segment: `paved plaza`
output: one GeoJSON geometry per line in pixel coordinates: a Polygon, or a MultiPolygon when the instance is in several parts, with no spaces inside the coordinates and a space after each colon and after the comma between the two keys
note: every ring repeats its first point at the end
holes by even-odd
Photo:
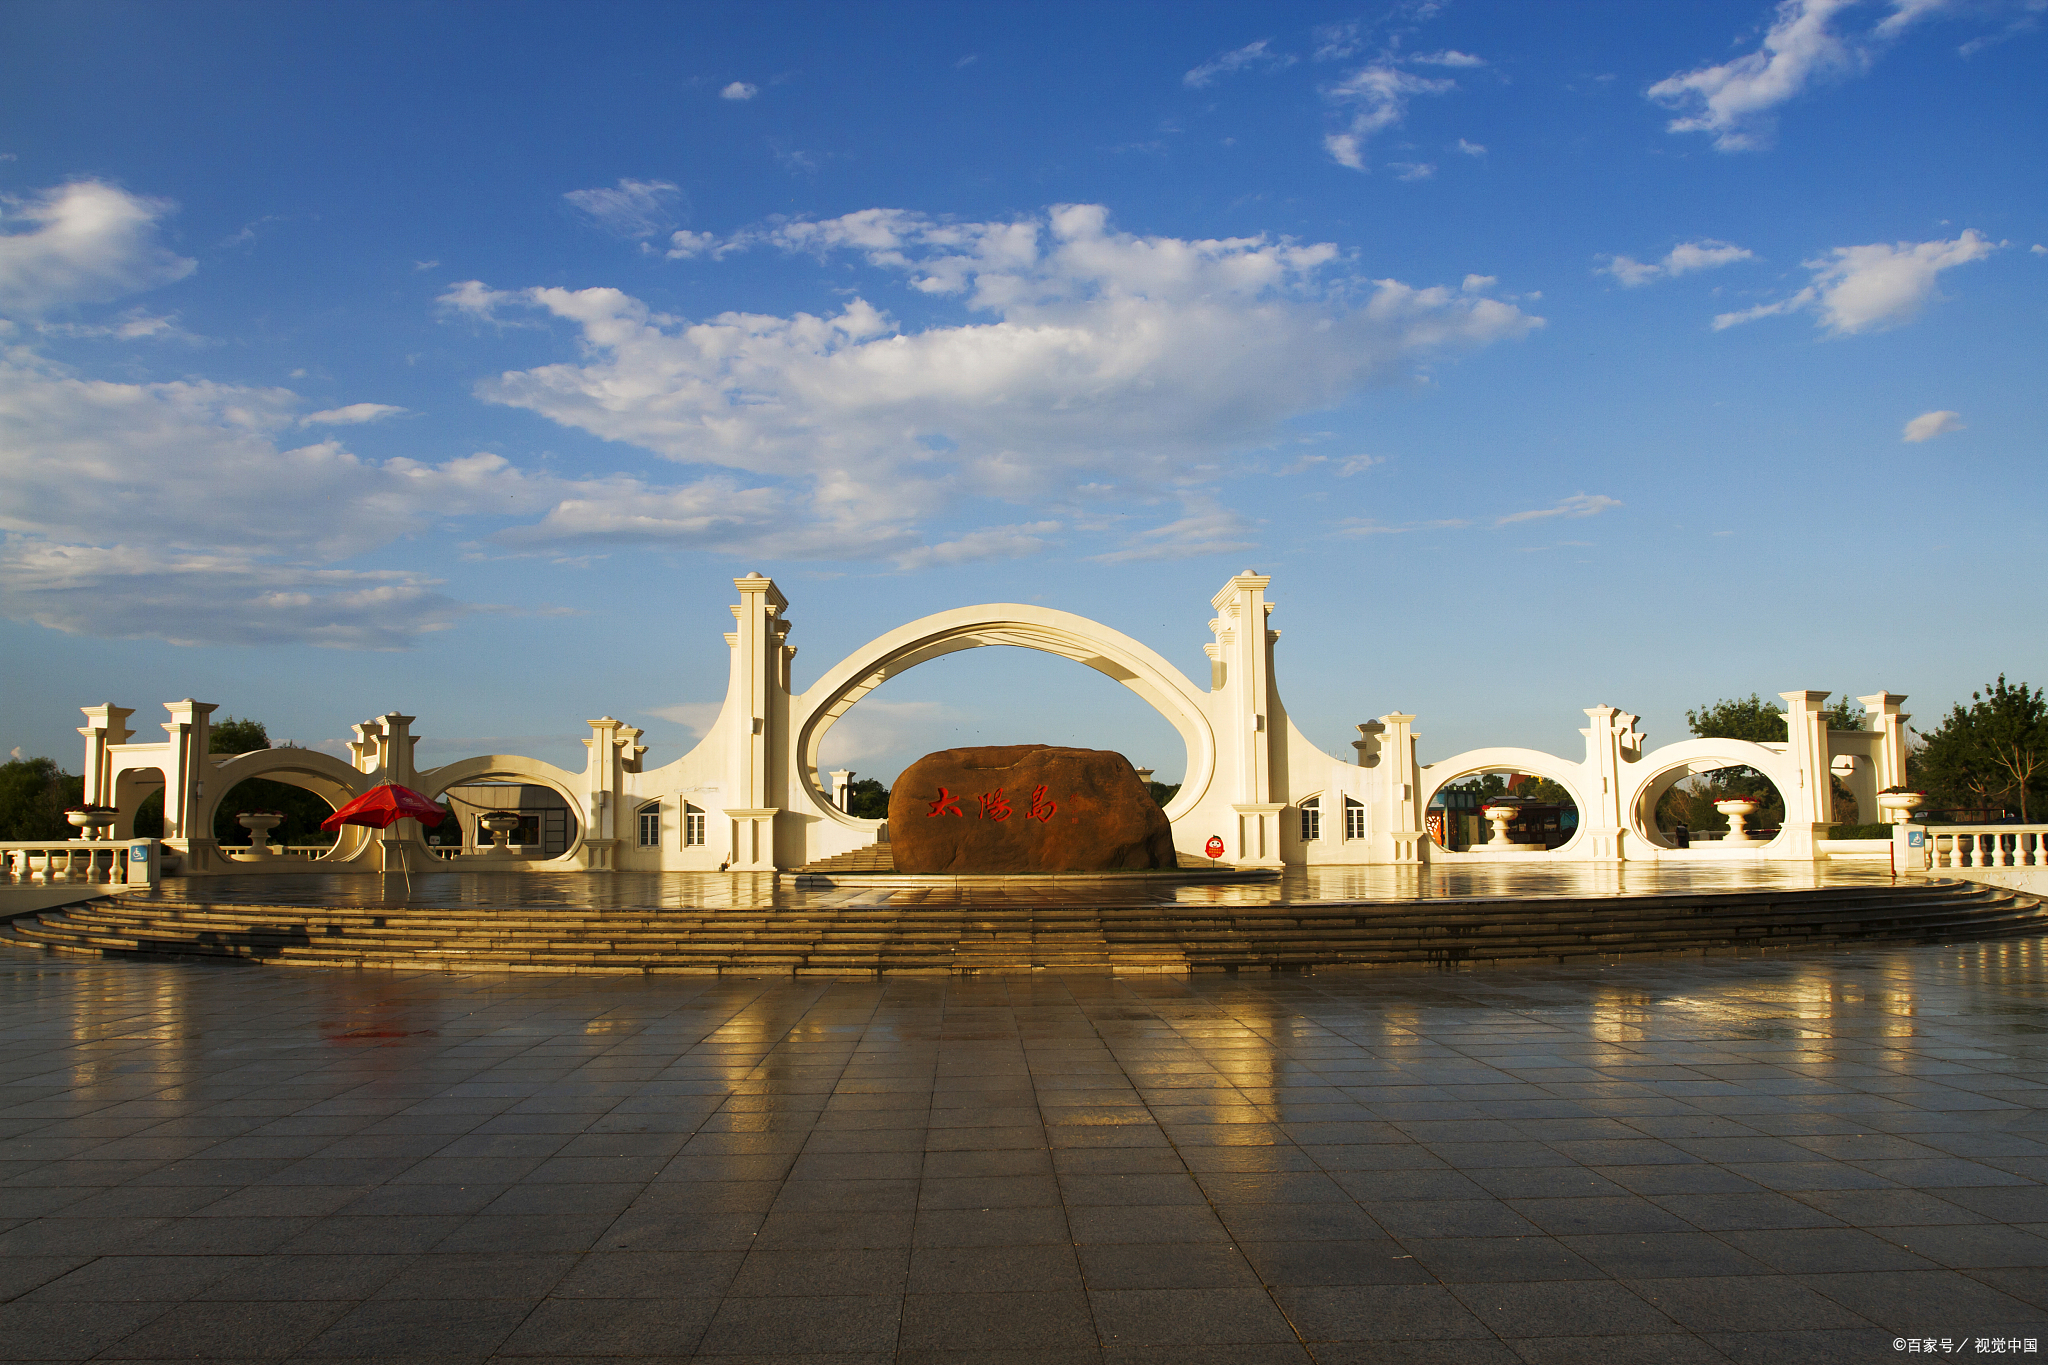
{"type": "Polygon", "coordinates": [[[2048,953],[2038,938],[1993,943],[1452,973],[1349,971],[1302,976],[626,979],[291,969],[0,954],[0,1356],[10,1360],[453,1361],[646,1358],[850,1362],[1874,1361],[1937,1350],[2022,1353],[2048,1334],[2048,953]]]}

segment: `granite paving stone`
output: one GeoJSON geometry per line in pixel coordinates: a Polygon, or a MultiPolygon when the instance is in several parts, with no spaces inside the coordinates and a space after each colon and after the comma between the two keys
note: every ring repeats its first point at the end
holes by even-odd
{"type": "Polygon", "coordinates": [[[66,959],[0,946],[0,1359],[286,1361],[782,1360],[1263,1365],[1272,1362],[1826,1361],[1889,1358],[1895,1334],[2048,1336],[2048,1004],[2048,943],[2017,940],[1743,958],[1659,959],[1463,971],[1170,976],[1048,973],[923,978],[620,977],[250,968],[173,961],[66,959]],[[377,1045],[356,1046],[335,1021],[376,1021],[377,1045]]]}

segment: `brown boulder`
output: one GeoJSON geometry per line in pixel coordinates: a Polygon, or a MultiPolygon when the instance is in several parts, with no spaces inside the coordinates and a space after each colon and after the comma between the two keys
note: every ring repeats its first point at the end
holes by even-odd
{"type": "Polygon", "coordinates": [[[926,755],[900,774],[890,795],[889,834],[897,872],[974,874],[1076,872],[1177,867],[1177,860],[1167,819],[1127,759],[1114,752],[1041,745],[1018,745],[954,749],[926,755]]]}

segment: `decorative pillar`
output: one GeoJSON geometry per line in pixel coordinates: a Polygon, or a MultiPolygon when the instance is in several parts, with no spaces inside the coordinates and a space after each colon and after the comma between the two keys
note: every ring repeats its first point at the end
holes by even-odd
{"type": "Polygon", "coordinates": [[[1416,716],[1408,713],[1390,713],[1379,718],[1383,801],[1388,821],[1390,844],[1388,860],[1397,865],[1416,865],[1425,862],[1428,843],[1421,805],[1420,778],[1416,749],[1419,736],[1412,729],[1416,716]]]}
{"type": "Polygon", "coordinates": [[[116,805],[111,746],[128,743],[134,732],[125,722],[135,709],[106,704],[80,708],[89,723],[76,730],[85,740],[83,775],[83,803],[90,805],[116,805]]]}
{"type": "Polygon", "coordinates": [[[1637,760],[1642,756],[1644,737],[1635,727],[1639,718],[1604,703],[1586,710],[1591,725],[1579,732],[1586,738],[1587,756],[1583,769],[1585,791],[1579,793],[1587,808],[1580,810],[1582,849],[1581,858],[1587,861],[1624,862],[1632,829],[1631,812],[1625,808],[1623,764],[1637,760]]]}
{"type": "Polygon", "coordinates": [[[587,870],[616,870],[620,846],[632,835],[630,817],[624,808],[624,774],[639,772],[646,747],[637,743],[642,731],[608,716],[587,721],[593,735],[583,741],[587,748],[586,771],[586,800],[578,818],[584,820],[581,865],[587,870]]]}
{"type": "Polygon", "coordinates": [[[850,786],[856,774],[853,770],[833,770],[829,775],[832,780],[831,792],[834,806],[842,813],[847,813],[850,800],[850,786]]]}
{"type": "Polygon", "coordinates": [[[1857,698],[1866,711],[1866,727],[1881,736],[1876,747],[1874,780],[1877,791],[1908,785],[1907,766],[1907,726],[1910,716],[1899,709],[1907,696],[1882,692],[1857,698]]]}
{"type": "Polygon", "coordinates": [[[1273,769],[1274,738],[1283,723],[1276,715],[1271,679],[1271,646],[1279,637],[1265,625],[1272,608],[1264,597],[1271,578],[1248,570],[1231,579],[1211,600],[1219,615],[1209,623],[1216,639],[1204,648],[1212,662],[1212,691],[1223,694],[1218,712],[1219,774],[1232,798],[1230,804],[1237,818],[1235,862],[1242,866],[1282,867],[1279,819],[1286,803],[1274,800],[1273,769]]]}
{"type": "Polygon", "coordinates": [[[732,581],[742,600],[731,608],[739,628],[725,636],[732,652],[728,699],[722,715],[728,748],[726,797],[734,803],[723,809],[730,822],[729,870],[752,872],[776,870],[775,818],[783,804],[778,776],[787,751],[788,683],[795,649],[785,643],[792,624],[780,615],[789,605],[774,583],[757,572],[732,581]]]}
{"type": "Polygon", "coordinates": [[[171,718],[162,725],[169,739],[163,768],[166,781],[164,793],[164,842],[183,852],[183,873],[204,875],[216,871],[217,852],[209,820],[211,805],[207,802],[206,781],[214,768],[210,756],[210,716],[218,704],[199,703],[190,698],[164,704],[171,718]]]}
{"type": "Polygon", "coordinates": [[[1794,789],[1781,792],[1787,806],[1780,846],[1783,857],[1810,860],[1822,855],[1816,844],[1833,825],[1829,750],[1822,704],[1830,694],[1824,690],[1798,690],[1778,694],[1786,702],[1785,717],[1788,732],[1787,757],[1793,761],[1794,789]]]}

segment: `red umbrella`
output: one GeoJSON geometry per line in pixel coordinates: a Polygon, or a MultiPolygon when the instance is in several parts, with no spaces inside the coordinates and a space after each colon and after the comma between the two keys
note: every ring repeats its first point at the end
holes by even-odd
{"type": "MultiPolygon", "coordinates": [[[[449,815],[446,809],[414,790],[394,783],[387,783],[376,787],[338,809],[321,824],[322,830],[337,831],[344,825],[350,824],[382,829],[403,818],[413,818],[425,825],[438,825],[449,815]]],[[[409,895],[410,884],[408,867],[406,877],[409,895]]]]}
{"type": "Polygon", "coordinates": [[[383,829],[402,818],[414,818],[426,825],[438,825],[448,814],[446,809],[414,790],[388,782],[374,788],[335,811],[320,827],[324,830],[337,832],[342,825],[350,824],[383,829]]]}

